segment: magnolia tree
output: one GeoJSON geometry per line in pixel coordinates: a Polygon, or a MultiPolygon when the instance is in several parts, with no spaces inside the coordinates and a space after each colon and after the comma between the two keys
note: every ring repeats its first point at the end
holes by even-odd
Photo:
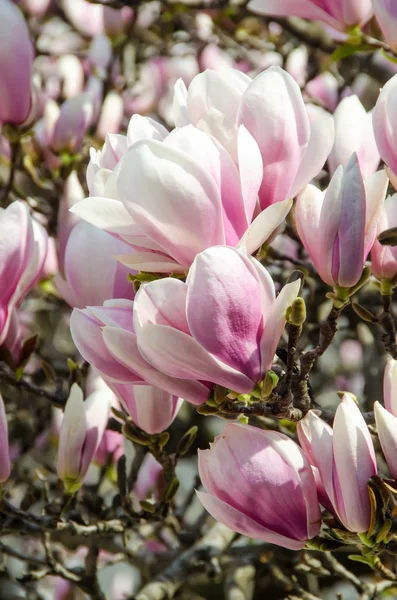
{"type": "Polygon", "coordinates": [[[397,348],[394,294],[397,276],[397,5],[394,0],[250,0],[249,4],[210,0],[200,3],[146,2],[123,0],[0,0],[0,599],[42,600],[212,600],[385,598],[397,595],[397,348]]]}

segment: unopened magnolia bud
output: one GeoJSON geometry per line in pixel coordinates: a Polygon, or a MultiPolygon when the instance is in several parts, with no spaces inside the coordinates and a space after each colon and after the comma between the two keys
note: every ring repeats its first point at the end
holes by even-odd
{"type": "Polygon", "coordinates": [[[198,428],[197,426],[193,426],[183,435],[178,444],[177,450],[177,454],[181,456],[186,455],[189,450],[196,439],[198,428]]]}
{"type": "Polygon", "coordinates": [[[142,431],[141,431],[130,421],[126,421],[122,428],[122,432],[125,437],[130,440],[144,446],[150,446],[152,442],[149,436],[142,431]]]}
{"type": "Polygon", "coordinates": [[[306,319],[306,305],[304,299],[301,297],[297,297],[287,311],[286,315],[288,323],[297,327],[302,326],[306,319]]]}
{"type": "Polygon", "coordinates": [[[261,394],[262,398],[266,398],[270,396],[272,392],[275,388],[279,382],[279,378],[275,372],[271,370],[269,370],[266,374],[263,384],[262,390],[261,394]]]}

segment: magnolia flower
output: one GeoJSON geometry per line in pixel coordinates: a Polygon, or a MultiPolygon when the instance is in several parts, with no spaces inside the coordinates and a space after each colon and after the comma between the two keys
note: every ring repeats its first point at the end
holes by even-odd
{"type": "Polygon", "coordinates": [[[0,279],[2,283],[0,287],[0,346],[8,335],[13,313],[36,282],[43,268],[47,252],[47,234],[43,227],[30,216],[28,205],[20,200],[12,203],[5,209],[0,209],[0,279]]]}
{"type": "Polygon", "coordinates": [[[124,6],[121,10],[97,4],[92,4],[86,0],[62,0],[62,7],[67,17],[77,30],[87,36],[93,36],[102,34],[111,35],[119,35],[124,31],[131,21],[133,17],[133,9],[124,6]]]}
{"type": "Polygon", "coordinates": [[[32,65],[34,56],[34,50],[26,22],[19,8],[9,0],[0,0],[0,123],[8,123],[21,124],[27,119],[32,105],[31,86],[32,65]]]}
{"type": "Polygon", "coordinates": [[[397,479],[397,382],[397,361],[389,358],[385,370],[383,383],[384,407],[377,401],[374,405],[375,419],[380,443],[388,465],[393,478],[397,479]]]}
{"type": "Polygon", "coordinates": [[[358,160],[363,177],[365,179],[372,175],[376,170],[379,164],[380,158],[374,135],[372,121],[372,114],[366,112],[358,97],[354,95],[345,98],[340,102],[334,113],[335,129],[335,142],[328,159],[328,165],[332,176],[339,165],[346,167],[353,153],[357,153],[358,160]]]}
{"type": "Polygon", "coordinates": [[[244,162],[239,171],[228,153],[214,138],[190,125],[173,131],[161,141],[160,137],[165,133],[151,122],[142,119],[130,124],[127,140],[120,137],[109,137],[99,160],[110,165],[110,170],[99,166],[97,156],[93,157],[88,172],[90,190],[102,191],[101,197],[90,197],[72,207],[72,211],[99,228],[117,235],[132,246],[137,252],[117,256],[128,267],[138,270],[161,272],[183,272],[187,270],[198,253],[213,245],[223,244],[244,246],[250,254],[267,240],[284,220],[291,206],[291,200],[287,200],[257,215],[257,195],[262,175],[261,160],[256,143],[244,127],[239,128],[238,147],[244,162]],[[140,140],[125,149],[135,139],[140,140]],[[112,145],[114,150],[112,154],[108,151],[112,145]]]}
{"type": "Polygon", "coordinates": [[[100,391],[94,392],[84,401],[82,390],[77,384],[73,384],[66,404],[62,421],[59,440],[57,468],[58,477],[64,482],[66,489],[73,493],[80,486],[96,453],[105,431],[108,420],[110,405],[109,399],[100,391]]]}
{"type": "Polygon", "coordinates": [[[300,443],[309,461],[317,471],[320,503],[331,509],[342,524],[350,531],[359,533],[368,531],[370,523],[370,503],[367,488],[368,479],[377,474],[376,457],[370,434],[360,410],[349,394],[345,394],[337,410],[332,428],[323,421],[314,411],[310,411],[304,419],[298,423],[297,430],[300,443]]]}
{"type": "Polygon", "coordinates": [[[249,9],[258,14],[278,16],[294,16],[308,19],[321,21],[333,28],[342,31],[356,25],[364,25],[372,17],[373,9],[371,0],[251,0],[248,5],[249,9]]]}
{"type": "Polygon", "coordinates": [[[239,152],[238,135],[242,125],[251,134],[259,148],[263,165],[259,194],[260,204],[262,208],[294,196],[321,171],[333,144],[334,129],[332,117],[326,113],[310,125],[309,119],[299,86],[290,75],[278,67],[270,67],[253,80],[239,71],[231,69],[220,72],[208,70],[196,76],[187,88],[180,79],[175,86],[174,99],[174,114],[177,128],[192,122],[196,127],[214,135],[229,152],[239,166],[240,173],[244,173],[246,162],[252,163],[252,153],[239,152]]]}
{"type": "MultiPolygon", "coordinates": [[[[385,278],[393,281],[397,274],[397,247],[382,245],[376,238],[371,250],[371,265],[372,273],[377,279],[381,280],[385,278]]],[[[377,238],[383,231],[397,227],[397,193],[392,196],[387,198],[382,212],[378,222],[377,231],[377,238]]]]}
{"type": "MultiPolygon", "coordinates": [[[[265,376],[266,372],[271,366],[277,346],[285,324],[285,312],[297,296],[300,283],[296,281],[285,286],[276,299],[273,281],[264,267],[257,261],[233,248],[219,246],[208,249],[197,256],[190,270],[186,283],[173,278],[165,278],[141,286],[134,303],[134,321],[135,333],[123,332],[116,326],[104,326],[103,333],[106,345],[113,355],[124,365],[139,373],[139,366],[136,362],[136,354],[128,349],[127,342],[129,337],[136,343],[143,358],[157,370],[178,381],[182,378],[203,385],[207,382],[220,385],[239,393],[249,393],[265,376]]],[[[175,389],[175,393],[188,400],[175,389]]]]}
{"type": "MultiPolygon", "coordinates": [[[[176,379],[159,372],[143,358],[138,348],[132,319],[133,313],[133,302],[129,300],[109,300],[104,302],[103,306],[90,306],[83,310],[74,309],[71,317],[70,326],[73,339],[81,355],[94,367],[98,370],[107,383],[117,394],[128,410],[133,415],[140,415],[140,399],[148,398],[148,392],[132,390],[131,384],[143,384],[147,383],[170,393],[168,407],[159,418],[163,422],[169,418],[171,423],[176,409],[177,399],[171,396],[179,397],[195,404],[201,404],[207,400],[209,393],[209,387],[201,383],[184,379],[176,379]],[[104,331],[114,327],[118,351],[122,353],[121,359],[113,353],[112,335],[109,343],[104,331]]],[[[152,415],[145,415],[147,424],[152,419],[152,415]]],[[[139,421],[143,424],[143,417],[136,417],[139,421]]]]}
{"type": "Polygon", "coordinates": [[[375,239],[377,223],[386,193],[388,182],[386,174],[382,171],[376,173],[364,183],[356,155],[353,155],[345,169],[341,165],[337,168],[326,191],[322,192],[313,185],[309,185],[297,199],[295,215],[298,233],[322,280],[331,286],[353,287],[360,279],[365,261],[375,239]]]}
{"type": "Polygon", "coordinates": [[[397,125],[394,117],[394,113],[397,100],[397,74],[385,84],[380,93],[375,107],[373,111],[373,123],[374,133],[380,156],[387,165],[387,171],[391,182],[395,189],[397,189],[397,153],[395,143],[397,132],[397,125]]]}
{"type": "Polygon", "coordinates": [[[373,8],[376,18],[387,43],[396,51],[397,49],[397,6],[395,0],[372,0],[373,8]]]}
{"type": "Polygon", "coordinates": [[[128,280],[128,276],[131,271],[116,260],[113,256],[127,251],[128,246],[121,241],[83,221],[74,226],[68,238],[65,249],[62,266],[63,272],[58,274],[55,279],[56,287],[70,306],[82,308],[91,305],[100,305],[106,300],[114,298],[133,298],[135,294],[132,283],[128,280]]]}
{"type": "Polygon", "coordinates": [[[303,548],[307,540],[319,534],[321,522],[320,508],[317,497],[315,482],[309,462],[296,443],[283,434],[273,431],[265,431],[251,426],[234,423],[228,423],[223,431],[210,446],[210,450],[199,450],[199,473],[206,492],[197,492],[200,501],[213,517],[233,530],[252,538],[294,550],[303,548]]]}

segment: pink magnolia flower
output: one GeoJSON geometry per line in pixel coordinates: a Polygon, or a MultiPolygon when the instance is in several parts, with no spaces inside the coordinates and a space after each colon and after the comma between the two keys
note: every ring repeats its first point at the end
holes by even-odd
{"type": "Polygon", "coordinates": [[[65,253],[67,244],[70,234],[74,227],[79,222],[79,218],[70,211],[70,208],[77,202],[83,199],[85,194],[80,182],[76,171],[72,171],[65,181],[63,192],[59,207],[57,225],[57,235],[58,257],[59,269],[64,272],[65,253]]]}
{"type": "Polygon", "coordinates": [[[114,298],[133,298],[135,294],[132,283],[128,279],[130,270],[116,260],[114,256],[127,251],[128,247],[125,243],[83,221],[74,226],[68,238],[65,249],[62,273],[58,273],[55,279],[55,285],[68,304],[73,307],[83,308],[90,305],[100,305],[106,300],[114,298]]]}
{"type": "Polygon", "coordinates": [[[297,199],[295,215],[298,233],[318,272],[323,281],[331,286],[351,287],[357,283],[361,276],[365,261],[375,239],[377,223],[382,209],[388,183],[387,177],[383,171],[376,173],[364,183],[356,155],[353,155],[345,169],[341,165],[337,168],[326,191],[322,192],[313,185],[309,185],[297,199]]]}
{"type": "Polygon", "coordinates": [[[66,151],[72,153],[77,152],[81,146],[85,135],[92,122],[94,109],[92,96],[88,91],[67,99],[62,105],[60,109],[59,116],[54,126],[51,144],[51,148],[56,152],[66,151]]]}
{"type": "MultiPolygon", "coordinates": [[[[132,390],[130,384],[149,384],[195,404],[201,404],[207,400],[209,393],[209,387],[199,382],[182,379],[176,379],[158,371],[143,358],[139,350],[133,324],[133,302],[129,300],[109,300],[104,302],[103,306],[90,306],[83,310],[75,309],[72,314],[70,324],[71,333],[76,346],[83,357],[94,367],[98,370],[107,383],[119,397],[129,412],[143,425],[140,400],[144,398],[148,399],[148,392],[132,390]],[[113,338],[110,334],[110,343],[105,335],[106,328],[113,328],[115,332],[117,350],[122,353],[121,359],[113,353],[113,338]]],[[[158,419],[170,419],[168,426],[176,413],[177,398],[169,397],[169,410],[164,410],[164,415],[159,415],[158,419]]],[[[145,415],[146,423],[150,423],[151,415],[145,415]]]]}
{"type": "Polygon", "coordinates": [[[349,394],[345,394],[336,412],[333,429],[324,422],[314,411],[310,411],[304,419],[298,423],[297,429],[299,440],[304,451],[311,464],[317,469],[320,481],[319,494],[321,503],[324,494],[326,498],[324,505],[329,505],[341,523],[350,531],[359,533],[368,531],[370,523],[370,503],[367,488],[368,479],[377,474],[376,457],[369,431],[361,413],[359,409],[349,394]]]}
{"type": "Polygon", "coordinates": [[[394,115],[395,108],[397,100],[397,75],[395,75],[385,84],[380,93],[375,107],[373,111],[373,125],[375,138],[378,148],[381,157],[388,167],[387,171],[391,182],[395,189],[397,189],[397,152],[395,142],[397,131],[397,124],[394,115]]]}
{"type": "Polygon", "coordinates": [[[62,0],[62,6],[67,17],[77,30],[84,35],[89,36],[104,34],[112,36],[122,34],[133,18],[133,9],[124,6],[120,10],[98,4],[92,4],[85,0],[62,0]]]}
{"type": "Polygon", "coordinates": [[[0,485],[6,481],[9,477],[11,472],[11,466],[9,450],[8,430],[7,419],[3,399],[0,393],[0,485]]]}
{"type": "Polygon", "coordinates": [[[147,498],[150,493],[153,493],[158,500],[160,496],[160,490],[163,486],[163,466],[154,458],[152,454],[148,453],[145,457],[139,470],[137,478],[134,487],[134,492],[138,500],[143,500],[147,498]]]}
{"type": "Polygon", "coordinates": [[[321,21],[333,28],[342,31],[356,25],[364,25],[373,15],[372,0],[251,0],[248,5],[249,9],[258,14],[278,16],[292,16],[321,21]]]}
{"type": "Polygon", "coordinates": [[[124,440],[123,435],[119,432],[110,430],[106,430],[97,449],[93,461],[101,467],[108,465],[109,457],[112,457],[112,463],[117,463],[119,459],[124,453],[124,440]]]}
{"type": "Polygon", "coordinates": [[[0,123],[8,123],[21,124],[28,118],[32,103],[31,90],[31,80],[34,51],[27,25],[19,8],[9,0],[0,0],[0,12],[1,16],[0,23],[0,123]]]}
{"type": "Polygon", "coordinates": [[[30,16],[39,17],[45,14],[51,7],[53,0],[19,0],[19,4],[27,11],[30,16]]]}
{"type": "Polygon", "coordinates": [[[386,409],[397,418],[397,361],[390,358],[387,362],[384,374],[383,387],[384,404],[386,409]]]}
{"type": "Polygon", "coordinates": [[[164,137],[165,131],[149,120],[135,118],[131,121],[127,137],[127,146],[134,138],[139,140],[125,152],[125,140],[117,138],[117,149],[110,158],[114,166],[116,154],[121,156],[112,173],[96,167],[93,158],[88,173],[90,190],[102,191],[101,197],[90,197],[73,207],[72,211],[99,228],[117,235],[130,244],[137,252],[118,256],[119,260],[129,267],[137,270],[161,272],[183,272],[187,270],[197,254],[206,248],[217,244],[244,245],[250,254],[267,240],[285,218],[291,206],[291,200],[284,201],[257,216],[257,195],[262,173],[260,156],[256,143],[244,127],[240,127],[237,143],[241,157],[240,172],[226,150],[211,136],[190,125],[176,130],[164,137]]]}
{"type": "Polygon", "coordinates": [[[59,57],[56,63],[56,75],[61,79],[62,93],[63,98],[71,98],[83,92],[84,86],[84,69],[81,60],[73,54],[64,54],[59,57]]]}
{"type": "Polygon", "coordinates": [[[105,98],[102,107],[96,130],[97,136],[102,139],[105,139],[107,134],[118,134],[120,129],[124,113],[124,106],[123,101],[119,93],[113,90],[108,93],[105,98]]]}
{"type": "Polygon", "coordinates": [[[397,478],[397,406],[397,361],[393,359],[389,359],[385,368],[383,384],[384,407],[377,401],[374,406],[375,417],[378,434],[382,449],[393,478],[397,478]]]}
{"type": "Polygon", "coordinates": [[[82,390],[77,384],[73,384],[65,408],[61,426],[58,450],[57,472],[60,479],[64,482],[66,489],[73,491],[81,484],[95,455],[104,434],[108,420],[110,405],[101,391],[92,393],[84,402],[82,390]]]}
{"type": "MultiPolygon", "coordinates": [[[[155,368],[170,377],[220,385],[239,393],[248,393],[261,381],[272,364],[277,345],[285,324],[285,313],[299,292],[299,282],[287,284],[276,299],[273,281],[264,267],[257,261],[233,248],[219,246],[208,249],[197,256],[190,270],[186,283],[172,278],[161,279],[141,286],[134,303],[134,323],[138,348],[144,358],[155,368]]],[[[107,326],[102,330],[105,341],[112,354],[125,365],[140,372],[134,354],[126,350],[125,335],[121,337],[119,328],[107,326]]],[[[190,399],[174,390],[185,399],[190,399]]]]}
{"type": "MultiPolygon", "coordinates": [[[[392,280],[397,276],[397,248],[395,247],[382,245],[376,238],[371,250],[371,263],[372,273],[377,279],[381,280],[385,278],[392,280]]],[[[397,193],[392,196],[387,198],[382,212],[378,222],[377,231],[377,237],[384,231],[391,228],[397,227],[397,193]]]]}
{"type": "Polygon", "coordinates": [[[35,284],[43,268],[47,252],[47,233],[38,222],[31,218],[27,204],[21,201],[15,201],[5,209],[0,210],[0,279],[2,283],[0,287],[0,345],[5,341],[9,331],[13,312],[19,305],[25,296],[35,284]]]}
{"type": "Polygon", "coordinates": [[[305,87],[305,94],[309,96],[309,98],[321,104],[326,109],[332,112],[335,110],[338,102],[338,82],[335,76],[327,71],[322,73],[321,73],[307,83],[305,87]]]}
{"type": "Polygon", "coordinates": [[[328,165],[332,176],[339,165],[346,167],[353,153],[357,153],[358,160],[364,180],[372,175],[376,171],[379,164],[380,158],[374,135],[372,121],[372,114],[366,112],[358,97],[354,95],[345,98],[340,102],[334,114],[335,128],[335,142],[328,159],[328,165]]]}
{"type": "Polygon", "coordinates": [[[308,64],[309,54],[308,49],[306,45],[301,45],[292,50],[289,54],[287,58],[285,68],[288,73],[292,76],[301,88],[305,85],[308,73],[308,64]]]}
{"type": "Polygon", "coordinates": [[[114,392],[134,423],[141,429],[149,434],[157,434],[162,432],[169,427],[176,417],[182,405],[183,400],[163,389],[150,385],[125,385],[108,381],[108,385],[114,392]]]}
{"type": "Polygon", "coordinates": [[[373,8],[377,20],[387,43],[395,50],[397,50],[397,6],[394,0],[372,0],[373,8]]]}
{"type": "Polygon", "coordinates": [[[315,482],[309,462],[297,444],[283,434],[273,431],[264,431],[252,426],[233,423],[228,423],[221,435],[217,436],[209,450],[199,450],[199,474],[206,491],[196,493],[204,506],[213,517],[233,530],[249,537],[294,550],[302,549],[308,540],[320,533],[321,517],[315,482]]]}
{"type": "Polygon", "coordinates": [[[245,159],[252,163],[252,150],[239,151],[238,134],[242,125],[251,134],[259,148],[263,165],[259,193],[260,204],[262,208],[295,196],[310,181],[319,174],[333,145],[334,128],[331,116],[325,113],[323,118],[310,123],[299,86],[290,75],[278,67],[270,67],[252,80],[247,75],[232,69],[220,72],[208,70],[196,76],[187,89],[181,80],[176,83],[174,95],[174,114],[177,127],[192,123],[197,127],[212,134],[229,152],[239,166],[240,173],[244,173],[245,159]]]}

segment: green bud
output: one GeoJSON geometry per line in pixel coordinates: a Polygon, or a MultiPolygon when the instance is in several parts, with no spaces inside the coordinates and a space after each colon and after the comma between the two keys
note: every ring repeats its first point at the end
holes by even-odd
{"type": "Polygon", "coordinates": [[[149,436],[142,431],[137,428],[131,421],[126,421],[122,427],[122,432],[125,437],[130,440],[144,446],[151,446],[152,442],[149,436]]]}
{"type": "Polygon", "coordinates": [[[158,439],[158,443],[161,449],[162,448],[168,443],[168,442],[170,438],[170,434],[167,432],[163,432],[159,435],[158,439]]]}
{"type": "Polygon", "coordinates": [[[198,426],[194,426],[187,430],[180,440],[177,447],[177,454],[180,456],[186,455],[189,450],[194,442],[196,438],[198,430],[198,426]]]}
{"type": "Polygon", "coordinates": [[[180,484],[178,478],[174,477],[168,486],[164,494],[164,501],[167,503],[171,502],[175,496],[178,490],[180,484]]]}
{"type": "Polygon", "coordinates": [[[279,378],[275,372],[271,370],[269,370],[266,374],[265,378],[263,382],[262,392],[261,394],[262,398],[266,398],[270,396],[272,392],[278,384],[279,380],[279,378]]]}
{"type": "Polygon", "coordinates": [[[305,322],[306,318],[306,305],[304,299],[301,297],[297,297],[293,302],[290,308],[291,309],[287,317],[288,323],[296,327],[300,327],[305,322]]]}
{"type": "Polygon", "coordinates": [[[238,420],[241,424],[248,425],[249,423],[249,419],[247,415],[244,415],[242,414],[238,416],[238,420]]]}

